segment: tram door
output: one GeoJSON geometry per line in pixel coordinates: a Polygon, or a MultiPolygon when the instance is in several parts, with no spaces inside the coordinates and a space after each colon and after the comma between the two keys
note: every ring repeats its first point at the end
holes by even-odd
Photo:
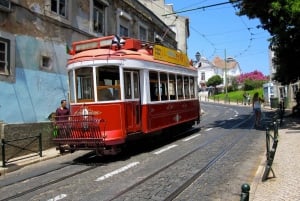
{"type": "Polygon", "coordinates": [[[127,133],[131,133],[138,132],[141,130],[141,107],[140,96],[139,79],[139,75],[138,71],[133,71],[128,70],[124,71],[124,80],[125,100],[125,111],[126,125],[127,133]]]}

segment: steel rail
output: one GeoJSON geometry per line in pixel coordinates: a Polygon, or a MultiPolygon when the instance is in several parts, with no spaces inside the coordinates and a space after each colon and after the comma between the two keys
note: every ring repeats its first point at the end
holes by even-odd
{"type": "MultiPolygon", "coordinates": [[[[177,163],[183,160],[192,154],[196,152],[218,140],[224,136],[222,135],[217,137],[212,137],[208,140],[189,152],[182,156],[176,160],[160,168],[151,174],[137,182],[137,183],[133,184],[107,200],[105,201],[111,201],[116,199],[129,192],[135,188],[149,180],[153,177],[159,174],[168,168],[177,163]]],[[[239,135],[232,143],[225,148],[208,162],[204,167],[191,178],[187,181],[180,187],[172,193],[166,199],[172,200],[173,199],[181,192],[189,186],[193,181],[199,177],[212,166],[229,151],[230,151],[233,146],[240,140],[246,136],[244,135],[239,135]]],[[[240,122],[238,125],[245,124],[251,117],[248,118],[240,122]]],[[[237,125],[233,125],[232,128],[234,127],[234,128],[238,127],[237,125]]]]}

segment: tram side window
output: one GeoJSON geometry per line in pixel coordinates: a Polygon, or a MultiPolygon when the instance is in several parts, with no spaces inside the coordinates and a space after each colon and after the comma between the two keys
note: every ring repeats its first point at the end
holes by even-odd
{"type": "Polygon", "coordinates": [[[169,85],[169,90],[170,100],[176,100],[176,79],[174,74],[169,74],[169,83],[168,87],[169,85]]]}
{"type": "Polygon", "coordinates": [[[94,99],[93,89],[92,68],[86,67],[84,68],[78,69],[75,71],[76,79],[76,88],[77,98],[79,102],[82,101],[93,101],[94,99]]]}
{"type": "Polygon", "coordinates": [[[131,73],[129,72],[124,72],[124,83],[125,95],[125,99],[131,99],[132,97],[131,92],[132,94],[131,89],[131,73]]]}
{"type": "Polygon", "coordinates": [[[124,83],[125,95],[125,99],[136,99],[140,98],[139,81],[139,76],[138,72],[130,71],[125,71],[124,74],[124,83]],[[133,83],[133,88],[132,88],[131,84],[132,85],[133,83]]]}
{"type": "Polygon", "coordinates": [[[185,99],[189,99],[190,97],[189,81],[189,77],[185,76],[184,77],[184,89],[185,99]]]}
{"type": "Polygon", "coordinates": [[[160,73],[160,88],[161,100],[168,100],[168,85],[167,74],[165,73],[160,73]]]}
{"type": "Polygon", "coordinates": [[[190,86],[191,98],[195,98],[195,86],[194,77],[190,77],[190,86]]]}
{"type": "Polygon", "coordinates": [[[97,100],[100,101],[119,100],[120,100],[120,85],[119,70],[118,66],[107,66],[103,67],[98,67],[97,70],[97,100]]]}
{"type": "Polygon", "coordinates": [[[150,95],[151,101],[159,101],[159,97],[158,82],[158,73],[156,72],[149,72],[150,88],[150,95]]]}
{"type": "Polygon", "coordinates": [[[139,81],[139,74],[137,72],[133,72],[133,77],[134,91],[134,98],[139,98],[140,96],[139,81]]]}
{"type": "Polygon", "coordinates": [[[184,98],[183,91],[183,80],[181,75],[177,75],[177,87],[178,99],[183,99],[184,98]]]}

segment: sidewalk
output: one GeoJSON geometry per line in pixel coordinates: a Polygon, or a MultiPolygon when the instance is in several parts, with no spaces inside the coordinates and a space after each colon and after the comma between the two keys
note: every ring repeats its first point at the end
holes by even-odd
{"type": "MultiPolygon", "coordinates": [[[[270,178],[263,182],[262,181],[263,174],[265,169],[266,159],[265,154],[262,158],[261,163],[257,170],[256,175],[254,179],[250,185],[249,201],[295,201],[300,200],[300,131],[300,118],[291,118],[291,110],[286,110],[284,119],[283,120],[283,126],[279,127],[278,134],[279,132],[278,144],[272,166],[274,172],[276,177],[273,177],[271,170],[269,176],[270,178]]],[[[276,110],[269,107],[271,106],[265,106],[261,109],[266,110],[276,110]]],[[[237,103],[232,102],[228,105],[236,105],[243,106],[241,103],[237,104],[237,103]]],[[[221,101],[220,101],[215,103],[225,104],[221,101]]],[[[210,100],[209,102],[214,102],[210,100]]]]}
{"type": "MultiPolygon", "coordinates": [[[[17,158],[12,158],[13,162],[6,164],[6,167],[2,167],[2,161],[0,161],[0,177],[6,174],[17,170],[25,166],[36,163],[42,161],[46,160],[60,156],[60,152],[56,150],[56,149],[54,146],[53,148],[45,150],[42,153],[42,157],[38,156],[38,155],[31,157],[24,156],[17,158]]],[[[29,154],[28,156],[30,156],[29,154]]]]}
{"type": "MultiPolygon", "coordinates": [[[[263,158],[261,163],[258,168],[256,176],[250,188],[250,200],[255,201],[293,201],[300,200],[300,156],[300,119],[298,118],[284,117],[284,124],[282,128],[279,128],[279,140],[272,167],[274,171],[276,178],[271,178],[263,182],[261,182],[266,162],[266,157],[263,158]]],[[[269,176],[273,176],[271,170],[269,176]]]]}

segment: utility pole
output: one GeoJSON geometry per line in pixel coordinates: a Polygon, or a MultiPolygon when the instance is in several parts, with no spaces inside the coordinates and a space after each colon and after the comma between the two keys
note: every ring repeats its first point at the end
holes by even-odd
{"type": "Polygon", "coordinates": [[[224,61],[225,65],[224,63],[225,71],[224,77],[225,79],[224,85],[225,83],[225,94],[226,100],[228,95],[227,90],[227,63],[226,52],[226,48],[224,51],[225,59],[224,57],[224,61]]]}

